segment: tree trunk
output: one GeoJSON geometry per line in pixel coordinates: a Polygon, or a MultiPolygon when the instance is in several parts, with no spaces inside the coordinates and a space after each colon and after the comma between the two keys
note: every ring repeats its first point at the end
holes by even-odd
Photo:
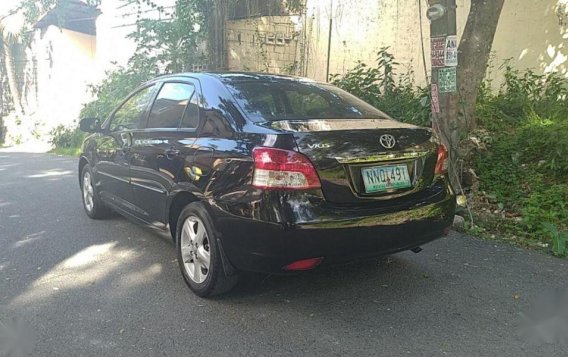
{"type": "Polygon", "coordinates": [[[7,41],[3,40],[3,48],[5,56],[5,60],[6,74],[7,75],[10,93],[15,111],[18,116],[24,113],[21,104],[21,97],[19,88],[17,80],[16,69],[14,61],[13,53],[11,45],[7,41]]]}
{"type": "Polygon", "coordinates": [[[211,70],[226,70],[227,68],[226,28],[228,0],[214,0],[210,2],[209,15],[209,54],[210,58],[209,61],[211,70]]]}
{"type": "Polygon", "coordinates": [[[471,6],[467,21],[458,50],[459,56],[459,64],[457,72],[458,88],[460,103],[460,109],[457,115],[460,120],[460,126],[464,134],[474,129],[476,125],[475,110],[476,101],[479,88],[485,76],[494,37],[502,8],[505,0],[471,0],[471,6]]]}

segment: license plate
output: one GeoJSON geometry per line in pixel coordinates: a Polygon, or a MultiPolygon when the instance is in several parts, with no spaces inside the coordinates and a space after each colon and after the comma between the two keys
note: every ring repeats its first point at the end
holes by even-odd
{"type": "Polygon", "coordinates": [[[398,189],[411,187],[410,178],[408,174],[408,170],[406,165],[395,165],[391,166],[381,166],[365,168],[361,170],[366,193],[369,193],[385,191],[392,189],[398,189]]]}

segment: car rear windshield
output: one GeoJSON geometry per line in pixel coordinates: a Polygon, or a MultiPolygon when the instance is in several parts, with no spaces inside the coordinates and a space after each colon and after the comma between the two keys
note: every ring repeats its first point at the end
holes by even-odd
{"type": "Polygon", "coordinates": [[[387,115],[360,99],[334,86],[325,84],[289,80],[291,81],[243,81],[227,83],[227,86],[246,115],[253,121],[298,120],[309,119],[359,119],[363,118],[374,119],[381,119],[388,118],[387,115]]]}

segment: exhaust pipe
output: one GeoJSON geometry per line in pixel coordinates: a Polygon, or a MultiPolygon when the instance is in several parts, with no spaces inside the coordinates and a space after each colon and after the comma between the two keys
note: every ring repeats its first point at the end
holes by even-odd
{"type": "Polygon", "coordinates": [[[418,253],[422,251],[423,250],[420,246],[418,247],[413,248],[410,250],[414,253],[418,253]]]}

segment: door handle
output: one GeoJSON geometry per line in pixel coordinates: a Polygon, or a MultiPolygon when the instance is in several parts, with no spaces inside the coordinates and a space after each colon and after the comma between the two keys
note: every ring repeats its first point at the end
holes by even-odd
{"type": "Polygon", "coordinates": [[[172,159],[180,154],[180,150],[173,148],[171,148],[164,151],[165,155],[168,159],[172,159]]]}

